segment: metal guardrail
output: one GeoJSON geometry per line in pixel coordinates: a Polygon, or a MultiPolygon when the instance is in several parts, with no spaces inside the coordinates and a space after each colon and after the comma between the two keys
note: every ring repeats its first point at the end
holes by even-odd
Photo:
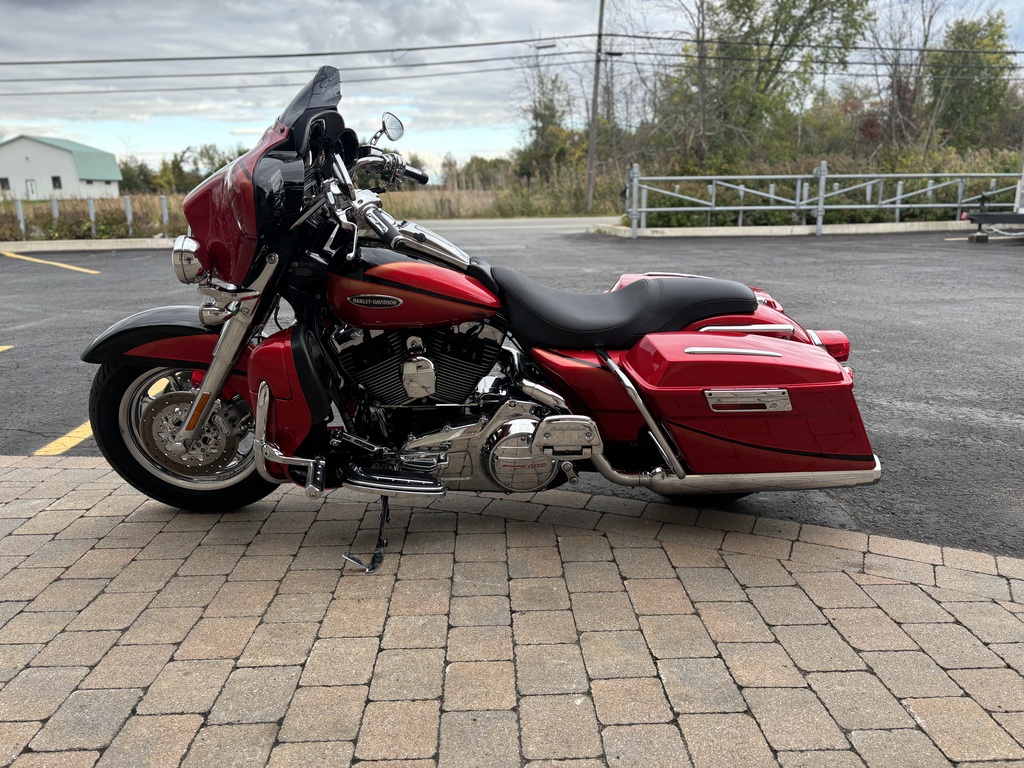
{"type": "Polygon", "coordinates": [[[628,173],[626,192],[626,210],[631,222],[632,237],[637,238],[639,228],[647,228],[647,214],[679,212],[694,213],[706,212],[709,226],[714,212],[736,212],[738,225],[742,227],[745,212],[789,211],[806,223],[809,216],[815,220],[817,236],[821,235],[826,213],[830,211],[879,210],[892,211],[897,223],[906,209],[953,209],[958,220],[966,207],[985,205],[989,210],[1014,208],[1013,192],[1018,195],[1023,176],[1014,173],[913,174],[829,174],[827,162],[823,161],[812,174],[764,176],[641,176],[639,164],[633,164],[628,173]],[[988,189],[976,194],[968,194],[968,183],[989,180],[988,189]],[[651,205],[651,195],[679,203],[675,205],[651,205]],[[992,198],[1009,193],[1009,202],[996,201],[992,198]],[[998,186],[1000,179],[1012,182],[1009,186],[998,186]],[[955,196],[941,193],[955,187],[955,196]],[[853,194],[863,198],[863,202],[853,202],[853,194]],[[707,198],[699,196],[705,187],[707,198]]]}
{"type": "MultiPolygon", "coordinates": [[[[26,202],[34,203],[38,201],[24,201],[18,197],[13,200],[15,214],[21,234],[23,238],[27,236],[27,218],[24,206],[26,202]]],[[[122,198],[125,219],[129,238],[134,235],[134,219],[131,196],[125,194],[122,198]]],[[[163,236],[168,237],[169,213],[167,195],[159,195],[159,202],[163,236]]],[[[86,203],[92,238],[95,239],[97,234],[96,225],[96,202],[94,197],[87,197],[86,203]]],[[[49,200],[52,218],[55,223],[60,217],[60,203],[69,201],[78,202],[78,198],[59,199],[52,196],[49,200]]],[[[107,200],[112,198],[103,198],[107,200]]]]}

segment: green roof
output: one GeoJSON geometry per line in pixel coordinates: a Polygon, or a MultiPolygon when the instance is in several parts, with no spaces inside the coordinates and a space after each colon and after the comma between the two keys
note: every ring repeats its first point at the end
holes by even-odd
{"type": "Polygon", "coordinates": [[[74,141],[40,136],[23,135],[12,138],[25,138],[71,152],[74,158],[79,177],[83,180],[104,181],[122,181],[122,176],[115,155],[74,141]]]}

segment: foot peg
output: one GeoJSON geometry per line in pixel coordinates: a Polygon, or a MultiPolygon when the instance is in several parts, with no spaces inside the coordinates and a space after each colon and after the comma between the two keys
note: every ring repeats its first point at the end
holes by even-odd
{"type": "Polygon", "coordinates": [[[446,488],[431,476],[418,473],[397,472],[386,470],[368,470],[348,464],[339,470],[339,475],[343,482],[344,486],[354,491],[370,493],[384,497],[410,494],[436,496],[444,495],[446,488]]]}
{"type": "Polygon", "coordinates": [[[384,535],[385,524],[390,521],[389,498],[382,495],[377,544],[373,555],[369,564],[364,562],[349,551],[343,554],[343,559],[354,564],[368,573],[374,573],[383,562],[385,550],[388,542],[384,535]]]}

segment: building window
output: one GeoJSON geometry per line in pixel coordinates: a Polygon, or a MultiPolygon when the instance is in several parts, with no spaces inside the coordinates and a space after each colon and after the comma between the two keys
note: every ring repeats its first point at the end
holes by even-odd
{"type": "Polygon", "coordinates": [[[62,189],[61,176],[52,176],[52,188],[54,191],[58,191],[62,189]]]}
{"type": "Polygon", "coordinates": [[[9,178],[3,176],[0,180],[0,191],[10,191],[10,185],[9,178]]]}
{"type": "Polygon", "coordinates": [[[105,185],[109,186],[113,183],[111,181],[107,180],[106,182],[105,180],[105,185]]]}
{"type": "Polygon", "coordinates": [[[93,181],[91,180],[86,180],[86,184],[88,185],[92,185],[93,183],[93,181]]]}

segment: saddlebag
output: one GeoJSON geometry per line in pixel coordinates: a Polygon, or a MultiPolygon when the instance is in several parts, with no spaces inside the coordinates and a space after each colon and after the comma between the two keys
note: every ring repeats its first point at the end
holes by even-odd
{"type": "Polygon", "coordinates": [[[699,474],[731,474],[833,471],[870,469],[876,463],[853,394],[853,373],[816,345],[757,335],[678,332],[648,335],[621,357],[620,363],[637,386],[651,411],[663,424],[681,452],[690,471],[699,474]]]}

